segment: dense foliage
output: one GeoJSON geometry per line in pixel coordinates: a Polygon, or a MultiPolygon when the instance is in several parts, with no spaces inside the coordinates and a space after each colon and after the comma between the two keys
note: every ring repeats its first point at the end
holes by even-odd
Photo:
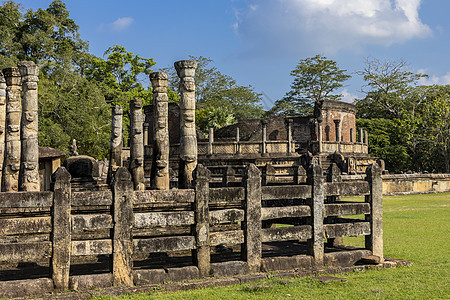
{"type": "MultiPolygon", "coordinates": [[[[17,65],[17,61],[30,60],[40,65],[41,69],[39,88],[39,142],[41,146],[51,146],[67,152],[72,139],[76,139],[79,153],[93,156],[99,159],[106,157],[109,149],[111,106],[118,104],[124,108],[124,128],[127,129],[129,123],[128,114],[130,99],[141,98],[144,105],[152,103],[152,93],[148,76],[156,62],[151,58],[145,58],[133,53],[118,45],[114,45],[106,50],[103,57],[94,56],[88,52],[88,42],[81,39],[78,31],[79,27],[70,17],[65,4],[60,0],[53,0],[47,9],[27,10],[13,1],[4,1],[0,8],[0,69],[17,65]]],[[[236,119],[261,116],[260,96],[250,87],[239,86],[231,77],[222,74],[216,68],[207,66],[211,61],[200,57],[197,83],[199,114],[204,128],[213,127],[217,128],[233,123],[236,119]]],[[[168,90],[169,101],[179,101],[178,86],[173,84],[174,88],[168,90]]],[[[171,73],[171,80],[178,80],[176,73],[171,73]]],[[[124,141],[128,139],[128,130],[124,131],[124,141]]]]}
{"type": "Polygon", "coordinates": [[[280,100],[276,101],[274,107],[269,112],[287,116],[292,115],[307,115],[312,113],[315,103],[324,100],[338,100],[343,96],[339,94],[333,94],[337,89],[343,86],[343,82],[352,77],[346,73],[346,70],[343,70],[338,67],[336,62],[320,55],[309,58],[302,59],[290,74],[295,79],[291,85],[291,90],[280,100]]]}
{"type": "MultiPolygon", "coordinates": [[[[262,117],[264,113],[261,103],[261,94],[254,91],[253,87],[249,86],[240,86],[234,79],[227,75],[221,73],[218,69],[209,65],[213,63],[211,59],[200,56],[200,57],[189,56],[189,59],[196,60],[198,64],[195,75],[196,93],[196,123],[206,135],[209,128],[217,129],[235,123],[239,120],[245,119],[262,117]]],[[[167,67],[162,70],[169,74],[171,89],[178,90],[179,80],[173,67],[167,67]]]]}
{"type": "Polygon", "coordinates": [[[387,61],[372,60],[367,62],[366,67],[360,74],[364,76],[367,83],[366,97],[356,100],[359,119],[357,124],[369,130],[369,152],[373,155],[386,159],[386,168],[395,172],[411,170],[416,171],[441,172],[450,172],[450,85],[417,86],[418,80],[427,75],[410,73],[407,69],[407,65],[402,61],[395,62],[387,61]]]}

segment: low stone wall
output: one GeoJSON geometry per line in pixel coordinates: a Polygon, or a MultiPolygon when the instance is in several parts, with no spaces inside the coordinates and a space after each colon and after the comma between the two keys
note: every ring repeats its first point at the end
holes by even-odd
{"type": "MultiPolygon", "coordinates": [[[[450,192],[450,174],[388,174],[386,175],[382,175],[383,185],[383,195],[401,195],[416,194],[437,193],[450,192]]],[[[363,180],[365,175],[343,175],[342,177],[343,181],[354,181],[363,180]]]]}
{"type": "Polygon", "coordinates": [[[391,175],[382,175],[383,183],[383,194],[386,195],[415,194],[429,193],[433,193],[450,192],[450,174],[395,174],[391,175]]]}

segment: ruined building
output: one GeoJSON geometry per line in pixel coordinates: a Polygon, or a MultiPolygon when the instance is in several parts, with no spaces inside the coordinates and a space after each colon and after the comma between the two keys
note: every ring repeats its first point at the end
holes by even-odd
{"type": "MultiPolygon", "coordinates": [[[[256,119],[242,120],[235,124],[214,131],[210,129],[208,139],[197,129],[196,133],[197,139],[198,162],[209,168],[214,175],[220,176],[227,170],[239,174],[242,169],[251,162],[262,168],[268,165],[273,167],[281,180],[283,175],[288,178],[293,165],[306,167],[312,163],[316,163],[324,169],[328,169],[331,163],[336,163],[343,174],[363,174],[369,165],[376,162],[384,169],[384,162],[380,159],[372,157],[368,154],[368,132],[356,128],[356,108],[353,104],[336,101],[324,101],[315,105],[314,115],[301,117],[290,117],[272,116],[265,119],[256,119]]],[[[169,103],[168,108],[168,127],[170,146],[170,171],[172,175],[172,181],[176,181],[178,166],[178,157],[180,149],[180,121],[182,114],[179,103],[169,103]]],[[[155,142],[153,124],[158,124],[154,117],[155,112],[152,104],[144,107],[145,119],[144,128],[145,142],[145,168],[149,173],[152,165],[153,146],[155,142]]]]}

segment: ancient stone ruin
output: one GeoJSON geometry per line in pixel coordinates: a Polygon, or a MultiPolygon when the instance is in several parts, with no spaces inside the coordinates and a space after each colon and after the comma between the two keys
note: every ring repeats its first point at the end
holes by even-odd
{"type": "MultiPolygon", "coordinates": [[[[154,92],[151,116],[138,98],[130,102],[130,140],[129,159],[123,161],[122,126],[122,108],[113,107],[110,161],[108,184],[98,181],[98,164],[90,157],[72,156],[53,175],[52,190],[36,192],[32,172],[25,183],[19,184],[20,161],[28,173],[33,170],[35,156],[31,146],[20,147],[35,142],[35,105],[25,101],[36,101],[36,67],[27,63],[21,64],[24,88],[23,111],[20,115],[20,89],[19,70],[12,68],[4,71],[6,87],[6,135],[4,183],[8,190],[0,194],[0,297],[10,297],[59,291],[100,288],[114,285],[121,286],[145,285],[210,277],[233,276],[237,282],[246,280],[248,274],[304,269],[314,272],[339,268],[346,271],[364,268],[364,261],[380,266],[395,265],[394,261],[385,261],[383,253],[382,184],[380,164],[375,163],[365,166],[363,175],[345,181],[342,174],[347,156],[336,158],[341,164],[323,159],[321,153],[345,153],[346,146],[367,153],[367,142],[356,142],[356,130],[339,130],[347,122],[344,116],[340,122],[323,117],[321,122],[288,120],[286,130],[271,130],[274,121],[261,122],[259,137],[254,140],[237,127],[230,129],[237,136],[233,141],[215,142],[213,131],[204,143],[195,128],[195,60],[175,62],[180,81],[181,101],[178,112],[178,123],[169,117],[174,114],[167,102],[167,74],[157,72],[150,75],[154,92]],[[316,132],[319,140],[306,143],[312,152],[299,153],[301,130],[316,132]],[[342,240],[344,236],[364,236],[365,246],[360,248],[343,245],[342,240]],[[348,202],[341,197],[363,195],[365,200],[348,202]],[[20,144],[20,124],[27,127],[20,144]],[[335,132],[320,128],[333,125],[337,126],[335,132]],[[144,126],[144,113],[147,122],[150,117],[153,121],[144,126]],[[171,144],[171,138],[178,138],[178,144],[171,144]],[[26,192],[15,192],[21,185],[26,192]],[[363,219],[350,216],[364,215],[363,219]],[[177,129],[172,137],[172,129],[177,129]]],[[[0,113],[2,109],[2,93],[0,88],[0,113]]]]}

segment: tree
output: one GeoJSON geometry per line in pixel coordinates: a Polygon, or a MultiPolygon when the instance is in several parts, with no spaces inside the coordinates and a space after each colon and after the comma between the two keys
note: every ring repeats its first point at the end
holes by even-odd
{"type": "Polygon", "coordinates": [[[277,100],[270,112],[285,115],[311,114],[315,103],[318,103],[324,100],[338,100],[343,96],[338,94],[333,94],[337,89],[343,86],[343,82],[352,77],[346,73],[346,70],[343,70],[338,67],[336,62],[320,55],[309,58],[302,59],[293,71],[289,74],[295,78],[291,85],[291,89],[281,100],[277,100]]]}
{"type": "MultiPolygon", "coordinates": [[[[230,125],[231,120],[235,121],[243,119],[261,117],[264,113],[261,103],[261,94],[254,91],[253,87],[249,86],[239,86],[236,81],[229,76],[223,74],[215,67],[211,67],[212,60],[201,56],[197,57],[190,56],[189,58],[197,61],[197,68],[194,80],[196,85],[196,97],[197,123],[203,132],[207,133],[209,124],[214,120],[229,120],[225,122],[212,122],[221,126],[230,125]]],[[[169,74],[169,85],[173,90],[178,91],[179,79],[173,67],[163,68],[163,71],[169,74]]]]}
{"type": "Polygon", "coordinates": [[[417,84],[420,79],[428,76],[420,73],[413,73],[407,70],[407,64],[404,60],[392,61],[381,61],[377,59],[366,59],[366,64],[364,70],[356,73],[363,77],[367,84],[362,90],[367,96],[362,99],[357,100],[355,104],[358,106],[358,115],[368,118],[374,117],[393,118],[397,118],[401,116],[405,110],[405,96],[409,94],[409,89],[417,84]]]}

